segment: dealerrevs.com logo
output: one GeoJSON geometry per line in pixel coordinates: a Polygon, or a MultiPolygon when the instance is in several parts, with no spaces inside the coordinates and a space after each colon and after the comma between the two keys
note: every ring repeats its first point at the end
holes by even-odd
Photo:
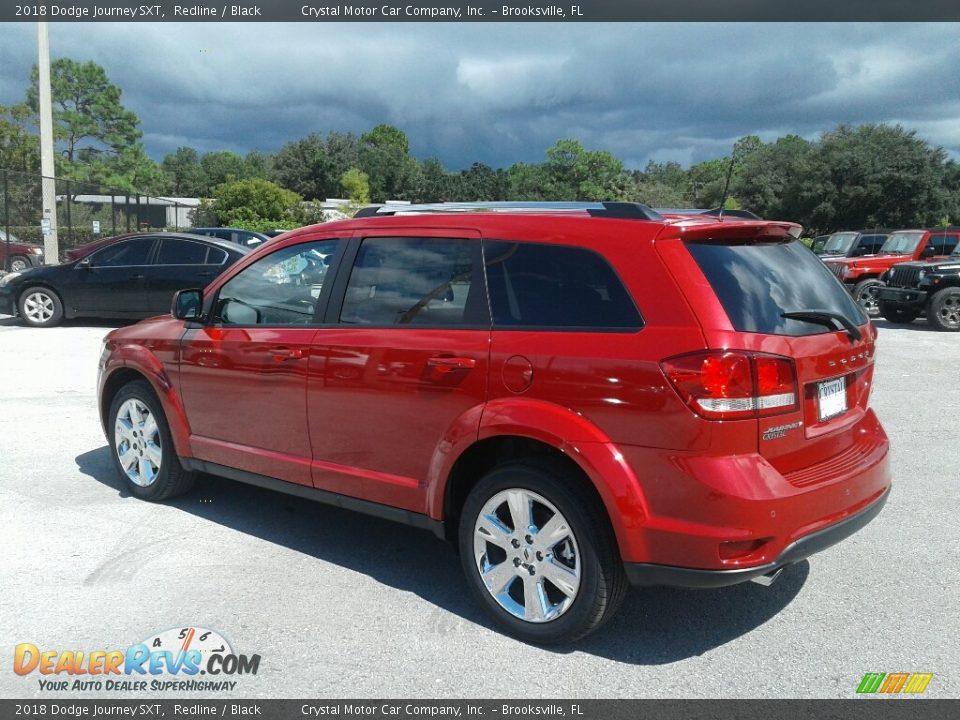
{"type": "Polygon", "coordinates": [[[20,643],[15,647],[13,670],[19,676],[29,676],[37,672],[40,691],[232,691],[237,686],[236,675],[257,675],[261,658],[259,654],[248,655],[235,653],[228,641],[215,631],[198,627],[185,627],[167,630],[120,650],[43,649],[32,643],[20,643]]]}

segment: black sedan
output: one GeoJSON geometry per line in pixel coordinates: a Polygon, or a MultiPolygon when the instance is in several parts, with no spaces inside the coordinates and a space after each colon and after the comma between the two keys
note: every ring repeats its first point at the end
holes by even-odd
{"type": "Polygon", "coordinates": [[[144,233],[120,237],[71,263],[33,268],[0,277],[0,314],[19,314],[29,326],[52,327],[65,318],[87,317],[137,319],[169,312],[173,295],[176,290],[206,286],[226,268],[250,252],[248,248],[225,240],[182,233],[144,233]]]}

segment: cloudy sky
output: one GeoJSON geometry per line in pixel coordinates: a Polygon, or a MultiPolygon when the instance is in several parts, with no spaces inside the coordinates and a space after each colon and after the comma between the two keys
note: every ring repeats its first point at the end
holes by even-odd
{"type": "MultiPolygon", "coordinates": [[[[557,138],[577,138],[588,148],[610,150],[632,168],[642,167],[649,159],[678,161],[685,165],[726,154],[737,137],[758,133],[765,141],[790,132],[812,138],[841,122],[899,122],[960,158],[960,24],[512,24],[306,23],[292,24],[50,24],[51,56],[97,61],[123,90],[124,104],[140,116],[147,150],[157,159],[184,144],[201,150],[275,151],[286,141],[333,130],[361,133],[384,121],[405,130],[417,158],[437,157],[452,170],[479,160],[499,168],[520,161],[538,162],[557,138]]],[[[21,101],[36,54],[36,25],[0,23],[0,105],[21,101]]]]}

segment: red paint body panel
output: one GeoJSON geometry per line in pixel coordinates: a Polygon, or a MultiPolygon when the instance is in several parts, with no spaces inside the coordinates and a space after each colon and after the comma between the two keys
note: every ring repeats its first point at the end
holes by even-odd
{"type": "Polygon", "coordinates": [[[857,343],[837,332],[791,337],[736,332],[716,295],[684,244],[737,238],[786,237],[797,227],[789,223],[682,218],[661,222],[591,218],[580,214],[471,213],[361,219],[304,228],[265,244],[231,268],[205,292],[209,298],[226,281],[263,256],[289,246],[316,239],[417,236],[527,241],[590,247],[608,260],[636,302],[644,327],[632,332],[595,332],[530,329],[381,328],[332,324],[282,328],[195,327],[167,318],[111,332],[101,386],[119,368],[133,368],[148,378],[162,399],[179,454],[443,519],[449,478],[457,460],[477,442],[508,435],[529,438],[562,452],[581,468],[604,502],[624,561],[716,570],[770,563],[791,541],[853,515],[890,487],[887,439],[869,406],[877,332],[869,325],[857,343]],[[801,397],[797,410],[758,419],[709,421],[692,412],[660,369],[663,359],[706,349],[726,349],[783,356],[793,360],[801,397]],[[847,412],[823,422],[817,416],[816,384],[840,376],[847,377],[847,412]],[[721,559],[720,542],[764,539],[752,555],[721,559]]]}

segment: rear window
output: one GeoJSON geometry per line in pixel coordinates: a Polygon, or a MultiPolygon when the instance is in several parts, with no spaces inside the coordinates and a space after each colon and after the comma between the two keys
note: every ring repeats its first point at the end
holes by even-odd
{"type": "Polygon", "coordinates": [[[830,332],[824,325],[782,317],[783,313],[807,310],[824,310],[842,315],[858,326],[867,322],[859,307],[819,258],[797,240],[788,243],[727,245],[714,243],[687,243],[688,248],[716,293],[734,328],[739,331],[792,336],[802,336],[830,332]]]}
{"type": "Polygon", "coordinates": [[[628,292],[608,262],[594,251],[573,246],[499,241],[483,241],[489,294],[494,326],[502,328],[571,329],[590,331],[634,331],[642,327],[642,320],[628,292]]]}

